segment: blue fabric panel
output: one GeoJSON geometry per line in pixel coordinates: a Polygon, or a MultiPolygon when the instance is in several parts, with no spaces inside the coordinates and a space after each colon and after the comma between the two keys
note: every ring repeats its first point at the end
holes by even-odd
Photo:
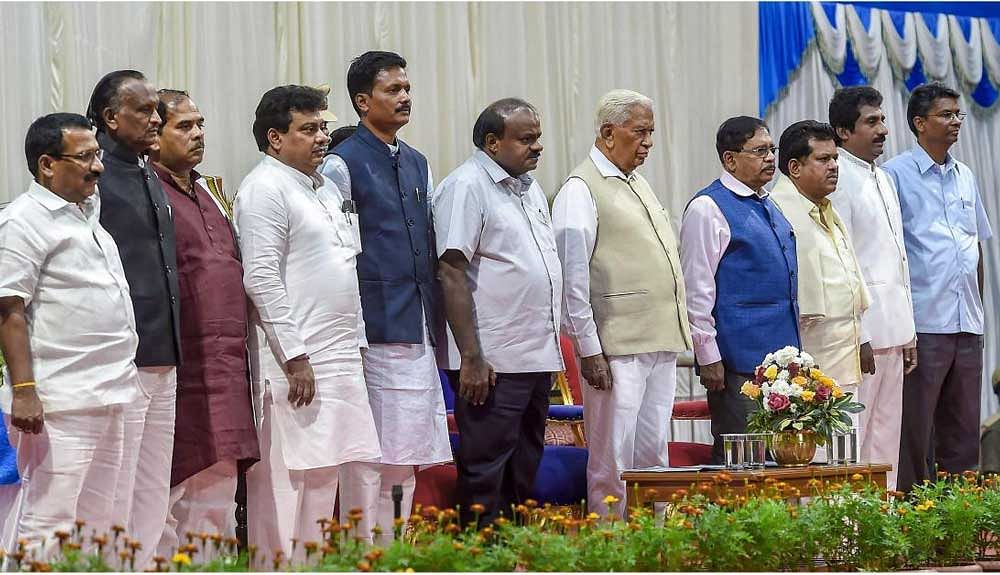
{"type": "Polygon", "coordinates": [[[6,426],[2,424],[4,419],[0,418],[0,484],[10,484],[17,483],[19,479],[16,462],[16,452],[9,442],[6,426]]]}
{"type": "Polygon", "coordinates": [[[976,103],[983,107],[991,107],[997,100],[1000,95],[997,90],[992,84],[985,69],[984,68],[982,79],[975,89],[970,95],[976,103]]]}
{"type": "Polygon", "coordinates": [[[759,115],[763,117],[768,106],[777,99],[781,91],[787,84],[792,73],[799,68],[805,49],[815,35],[814,23],[807,2],[758,2],[759,24],[759,115]]]}
{"type": "Polygon", "coordinates": [[[957,21],[963,34],[963,37],[966,43],[970,43],[971,29],[971,18],[962,16],[956,16],[957,21]]]}
{"type": "Polygon", "coordinates": [[[935,38],[937,38],[939,32],[937,23],[938,21],[938,13],[921,12],[920,14],[924,21],[927,27],[935,38]]]}
{"type": "Polygon", "coordinates": [[[897,35],[902,38],[904,34],[905,24],[905,19],[906,13],[894,10],[890,10],[889,12],[892,23],[897,35]]]}
{"type": "Polygon", "coordinates": [[[439,369],[439,376],[442,386],[446,410],[450,412],[454,411],[455,397],[454,392],[449,384],[448,379],[444,371],[439,369]]]}
{"type": "Polygon", "coordinates": [[[848,40],[846,51],[844,69],[842,73],[836,76],[837,80],[841,86],[846,87],[868,85],[870,82],[864,75],[854,54],[852,42],[848,40]]]}
{"type": "Polygon", "coordinates": [[[548,411],[548,418],[551,419],[561,421],[583,421],[583,406],[579,405],[550,405],[548,411]]]}
{"type": "Polygon", "coordinates": [[[854,5],[855,11],[859,18],[863,26],[866,30],[870,30],[871,14],[871,8],[867,6],[861,5],[854,5]]]}
{"type": "Polygon", "coordinates": [[[931,2],[909,1],[897,2],[893,0],[875,0],[862,2],[852,1],[839,2],[857,6],[862,3],[867,9],[871,7],[901,12],[917,12],[940,13],[981,17],[1000,17],[1000,2],[974,2],[966,1],[944,2],[931,2]]]}
{"type": "Polygon", "coordinates": [[[909,76],[904,83],[908,90],[911,91],[920,85],[926,83],[927,79],[923,71],[921,61],[918,57],[912,70],[909,76]]]}
{"type": "Polygon", "coordinates": [[[532,491],[531,497],[541,504],[567,505],[578,504],[587,497],[587,468],[588,449],[569,446],[545,446],[532,491]]]}

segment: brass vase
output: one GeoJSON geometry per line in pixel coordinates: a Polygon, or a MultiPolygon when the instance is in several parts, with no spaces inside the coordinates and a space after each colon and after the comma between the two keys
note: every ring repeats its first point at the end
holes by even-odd
{"type": "Polygon", "coordinates": [[[817,446],[815,433],[811,431],[786,431],[774,433],[771,438],[771,450],[775,461],[782,467],[803,467],[810,464],[815,454],[817,446]]]}

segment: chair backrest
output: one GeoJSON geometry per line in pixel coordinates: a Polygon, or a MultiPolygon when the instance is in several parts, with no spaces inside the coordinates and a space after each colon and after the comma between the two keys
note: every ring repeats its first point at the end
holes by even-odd
{"type": "Polygon", "coordinates": [[[565,366],[565,378],[568,385],[571,396],[575,405],[582,405],[583,401],[580,372],[575,350],[570,339],[565,336],[561,336],[560,341],[561,351],[565,366]]]}

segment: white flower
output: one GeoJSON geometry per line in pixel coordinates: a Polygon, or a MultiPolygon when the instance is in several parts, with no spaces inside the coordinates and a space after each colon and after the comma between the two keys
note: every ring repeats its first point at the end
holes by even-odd
{"type": "Polygon", "coordinates": [[[792,346],[787,346],[779,350],[774,353],[774,359],[780,366],[785,367],[791,362],[795,360],[799,353],[798,349],[792,346]]]}
{"type": "Polygon", "coordinates": [[[768,353],[765,357],[761,365],[763,366],[767,366],[768,365],[774,361],[774,354],[772,353],[768,353]]]}
{"type": "Polygon", "coordinates": [[[790,375],[788,371],[786,370],[780,370],[777,376],[777,379],[786,380],[788,380],[790,375]]]}
{"type": "Polygon", "coordinates": [[[806,368],[810,368],[815,367],[815,361],[813,356],[804,351],[800,353],[800,364],[806,368]]]}
{"type": "Polygon", "coordinates": [[[793,383],[790,386],[790,391],[789,395],[793,397],[800,397],[804,390],[800,385],[793,383]]]}

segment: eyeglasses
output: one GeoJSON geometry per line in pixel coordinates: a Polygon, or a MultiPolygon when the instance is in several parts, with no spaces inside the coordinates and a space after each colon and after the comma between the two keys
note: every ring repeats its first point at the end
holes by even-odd
{"type": "Polygon", "coordinates": [[[956,119],[962,122],[967,117],[967,113],[961,112],[957,112],[959,113],[948,111],[950,112],[946,112],[938,114],[935,114],[932,116],[941,118],[948,122],[954,121],[956,119]]]}
{"type": "Polygon", "coordinates": [[[74,154],[50,154],[54,157],[62,159],[69,159],[78,161],[86,165],[92,164],[95,159],[103,160],[104,153],[104,149],[98,149],[74,154]]]}
{"type": "Polygon", "coordinates": [[[762,146],[747,150],[742,149],[735,152],[742,153],[746,153],[754,156],[760,158],[766,158],[770,154],[776,154],[777,147],[772,145],[773,146],[762,146]]]}

